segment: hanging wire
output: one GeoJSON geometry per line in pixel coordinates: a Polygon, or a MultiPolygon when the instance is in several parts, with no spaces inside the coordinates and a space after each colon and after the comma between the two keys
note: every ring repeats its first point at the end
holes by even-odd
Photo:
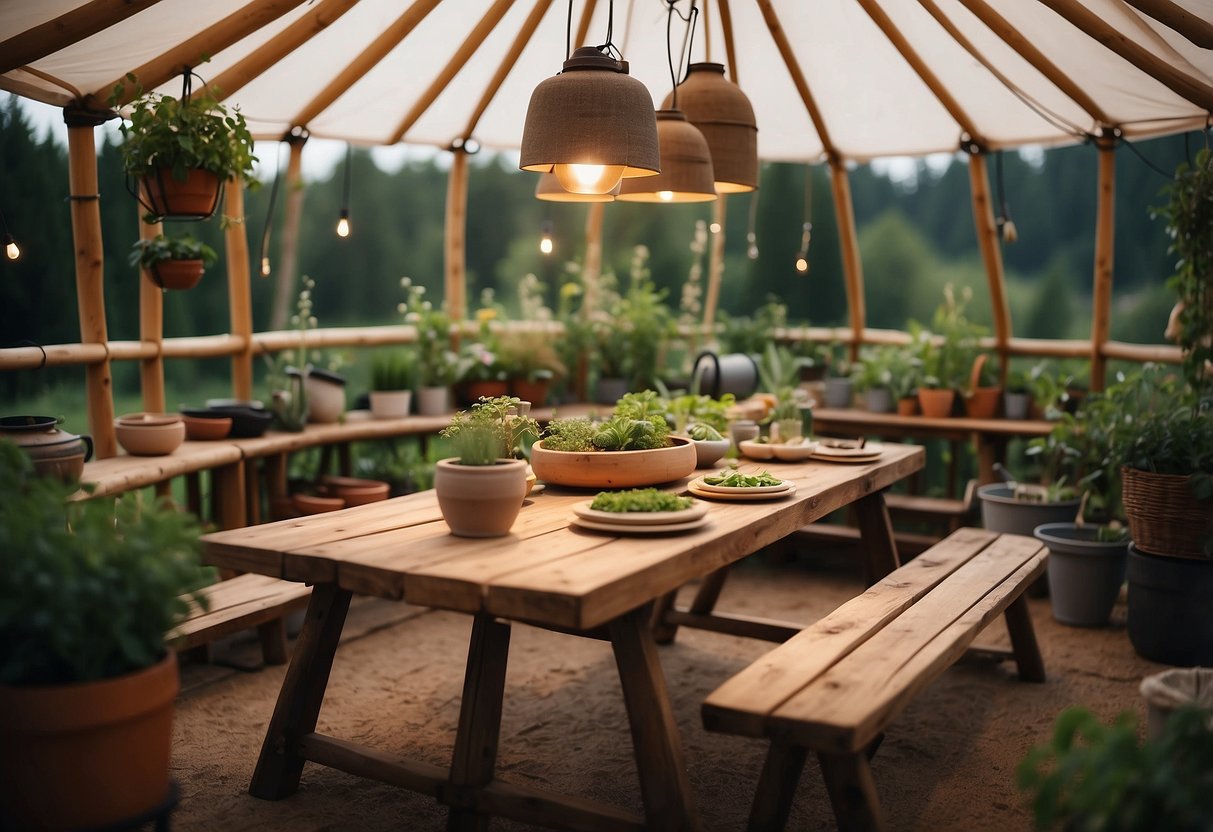
{"type": "Polygon", "coordinates": [[[677,10],[678,0],[667,0],[667,59],[672,87],[672,109],[678,109],[677,96],[679,81],[683,74],[684,61],[688,63],[690,52],[693,48],[694,30],[694,23],[698,16],[698,8],[693,0],[686,16],[677,10]],[[677,71],[674,64],[671,38],[672,30],[672,23],[675,15],[688,25],[680,52],[677,71]]]}
{"type": "Polygon", "coordinates": [[[569,60],[571,56],[572,19],[573,5],[573,0],[568,0],[566,24],[566,54],[565,61],[569,60]]]}
{"type": "Polygon", "coordinates": [[[277,150],[275,175],[271,189],[266,218],[263,229],[259,251],[260,273],[262,277],[269,276],[271,270],[268,249],[273,215],[278,192],[281,169],[281,155],[282,143],[280,143],[277,150]]]}

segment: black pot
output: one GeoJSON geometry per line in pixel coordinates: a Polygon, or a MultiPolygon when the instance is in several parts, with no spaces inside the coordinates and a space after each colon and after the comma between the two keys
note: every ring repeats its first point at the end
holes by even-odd
{"type": "Polygon", "coordinates": [[[1179,558],[1146,554],[1130,544],[1128,556],[1128,633],[1135,650],[1144,658],[1161,663],[1180,666],[1213,666],[1213,571],[1213,559],[1179,558]]]}
{"type": "Polygon", "coordinates": [[[269,427],[274,418],[272,412],[264,409],[246,406],[213,406],[208,409],[210,414],[214,416],[231,417],[232,423],[229,438],[250,438],[262,436],[269,427]]]}

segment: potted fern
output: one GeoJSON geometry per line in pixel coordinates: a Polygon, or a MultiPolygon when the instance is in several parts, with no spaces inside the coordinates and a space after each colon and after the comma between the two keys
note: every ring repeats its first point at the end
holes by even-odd
{"type": "Polygon", "coordinates": [[[140,267],[146,271],[154,283],[161,289],[182,290],[193,288],[199,281],[205,270],[217,260],[217,254],[211,247],[188,235],[178,238],[169,238],[161,234],[153,238],[138,241],[133,245],[130,260],[131,265],[140,267]]]}
{"type": "Polygon", "coordinates": [[[468,410],[456,413],[441,435],[451,441],[456,456],[437,461],[434,476],[434,487],[442,515],[454,535],[465,537],[495,537],[507,535],[520,510],[527,491],[527,463],[518,457],[525,437],[538,437],[538,426],[534,419],[519,415],[520,399],[504,396],[492,398],[482,398],[468,410]]]}
{"type": "Polygon", "coordinates": [[[0,829],[114,828],[165,803],[170,790],[169,767],[173,705],[179,686],[175,654],[166,646],[166,636],[189,611],[184,596],[210,581],[209,571],[198,564],[198,528],[191,516],[163,503],[152,504],[131,493],[114,503],[106,500],[69,501],[77,486],[35,475],[30,460],[11,442],[0,441],[0,600],[0,749],[0,829]]]}

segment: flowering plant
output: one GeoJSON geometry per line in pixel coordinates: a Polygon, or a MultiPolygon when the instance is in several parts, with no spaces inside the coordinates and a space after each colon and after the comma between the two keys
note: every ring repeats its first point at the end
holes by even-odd
{"type": "Polygon", "coordinates": [[[400,286],[406,293],[406,301],[399,304],[397,309],[406,323],[415,327],[417,334],[418,377],[421,387],[437,387],[449,385],[457,379],[458,358],[449,347],[451,320],[445,310],[434,308],[432,303],[425,298],[426,287],[414,284],[409,277],[401,277],[400,286]]]}

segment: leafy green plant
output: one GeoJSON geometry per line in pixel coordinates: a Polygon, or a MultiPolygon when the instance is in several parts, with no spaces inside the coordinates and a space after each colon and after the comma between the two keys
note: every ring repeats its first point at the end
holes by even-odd
{"type": "Polygon", "coordinates": [[[761,355],[775,336],[776,331],[787,327],[787,306],[776,296],[768,293],[766,303],[756,309],[751,316],[730,316],[722,313],[723,328],[719,337],[723,353],[742,353],[754,356],[761,355]]]}
{"type": "Polygon", "coordinates": [[[662,512],[679,511],[691,508],[692,499],[653,488],[646,488],[612,492],[599,492],[591,503],[590,509],[617,513],[638,512],[662,512]]]}
{"type": "Polygon", "coordinates": [[[944,290],[944,302],[935,310],[929,331],[916,321],[911,321],[909,327],[916,356],[920,362],[923,370],[922,384],[929,388],[947,388],[962,390],[968,382],[973,362],[979,351],[980,338],[988,333],[986,328],[969,320],[965,312],[973,293],[966,286],[958,295],[953,286],[949,283],[944,290]]]}
{"type": "Polygon", "coordinates": [[[585,418],[557,419],[550,422],[545,432],[544,447],[551,450],[580,452],[601,451],[645,450],[670,446],[670,427],[665,417],[665,404],[654,391],[648,390],[639,393],[629,393],[619,400],[611,418],[597,425],[585,418]]]}
{"type": "MultiPolygon", "coordinates": [[[[213,581],[212,571],[198,564],[198,524],[189,514],[175,510],[167,501],[150,503],[134,492],[114,502],[106,500],[69,501],[77,486],[34,475],[29,458],[10,442],[0,440],[0,567],[5,577],[0,583],[0,684],[19,685],[61,684],[108,678],[150,666],[165,655],[165,637],[188,612],[188,604],[180,597],[213,581]]],[[[197,595],[197,602],[206,607],[206,598],[197,595]]]]}
{"type": "Polygon", "coordinates": [[[404,348],[377,353],[371,363],[371,390],[380,392],[410,390],[415,386],[417,378],[417,358],[415,350],[404,348]]]}
{"type": "Polygon", "coordinates": [[[629,417],[625,415],[616,415],[599,426],[593,437],[593,443],[596,448],[606,451],[644,450],[664,447],[667,442],[654,421],[629,417]]]}
{"type": "Polygon", "coordinates": [[[1016,769],[1019,788],[1032,793],[1032,805],[1037,828],[1073,830],[1080,832],[1141,832],[1164,829],[1179,832],[1213,829],[1213,818],[1208,811],[1208,796],[1213,788],[1213,737],[1209,712],[1189,706],[1175,711],[1168,719],[1162,737],[1144,742],[1139,740],[1136,717],[1130,712],[1123,713],[1109,726],[1082,707],[1069,708],[1059,715],[1051,743],[1032,749],[1016,769]]]}
{"type": "Polygon", "coordinates": [[[660,356],[665,341],[674,331],[674,316],[665,303],[665,291],[656,288],[647,265],[649,255],[647,247],[637,246],[634,250],[627,289],[621,293],[611,290],[613,276],[602,275],[603,314],[593,321],[599,377],[627,378],[632,389],[649,388],[659,377],[660,356]]]}
{"type": "Polygon", "coordinates": [[[723,439],[721,432],[711,425],[704,423],[694,423],[689,426],[687,430],[688,435],[694,440],[699,441],[719,441],[723,439]]]}
{"type": "Polygon", "coordinates": [[[539,330],[516,330],[503,335],[500,340],[497,354],[498,362],[504,369],[508,377],[536,381],[564,376],[567,371],[556,350],[555,342],[559,339],[551,333],[539,330]]]}
{"type": "MultiPolygon", "coordinates": [[[[215,174],[222,180],[237,176],[253,187],[259,184],[253,175],[253,166],[257,159],[253,154],[253,138],[241,113],[225,108],[211,90],[182,99],[139,89],[140,95],[130,103],[129,120],[120,122],[119,128],[124,140],[120,148],[126,172],[137,177],[154,173],[157,168],[169,168],[175,180],[185,182],[189,169],[203,169],[215,174]]],[[[126,84],[117,84],[110,105],[115,106],[124,92],[126,84]]],[[[137,84],[135,77],[127,75],[127,82],[137,84]]]]}
{"type": "Polygon", "coordinates": [[[583,417],[576,418],[554,419],[547,425],[543,439],[544,447],[553,450],[573,452],[586,452],[595,450],[593,439],[597,429],[590,419],[583,417]]]}
{"type": "Polygon", "coordinates": [[[730,393],[724,395],[718,400],[706,395],[697,395],[689,394],[672,397],[667,400],[666,411],[673,423],[675,431],[680,432],[686,430],[688,424],[695,423],[707,425],[719,432],[727,431],[728,425],[727,410],[737,402],[735,396],[730,393]]]}
{"type": "Polygon", "coordinates": [[[453,416],[450,424],[439,435],[451,440],[460,464],[479,466],[495,464],[497,459],[517,456],[525,439],[539,437],[539,426],[533,418],[517,415],[521,400],[511,396],[489,398],[483,397],[467,411],[460,411],[453,416]]]}
{"type": "Polygon", "coordinates": [[[805,363],[805,359],[796,357],[791,351],[769,340],[758,362],[760,388],[765,392],[778,395],[780,389],[795,388],[799,383],[800,367],[805,363]]]}
{"type": "Polygon", "coordinates": [[[766,471],[762,471],[754,474],[747,474],[737,471],[721,471],[715,474],[703,477],[704,482],[710,485],[743,488],[764,487],[780,485],[783,481],[766,471]]]}
{"type": "Polygon", "coordinates": [[[409,277],[402,277],[399,284],[406,294],[406,300],[398,304],[397,310],[407,324],[416,328],[419,386],[424,387],[439,387],[451,384],[458,380],[459,357],[450,349],[451,323],[450,317],[444,310],[435,308],[431,302],[425,299],[426,287],[414,283],[409,277]]]}
{"type": "Polygon", "coordinates": [[[217,259],[217,255],[213,248],[189,235],[178,238],[169,238],[161,233],[154,238],[138,241],[133,245],[129,261],[132,266],[141,266],[148,269],[158,263],[173,260],[201,260],[205,268],[211,266],[217,259]]]}

